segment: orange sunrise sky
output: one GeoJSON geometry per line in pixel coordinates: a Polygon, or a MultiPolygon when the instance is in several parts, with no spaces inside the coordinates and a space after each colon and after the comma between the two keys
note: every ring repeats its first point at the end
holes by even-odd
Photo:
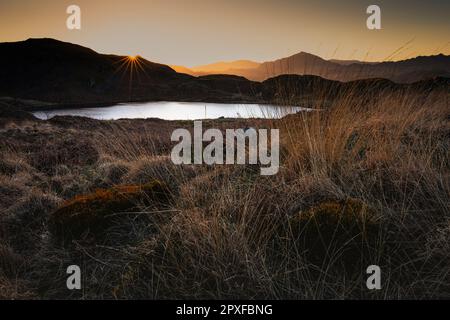
{"type": "Polygon", "coordinates": [[[264,0],[152,0],[102,1],[82,0],[60,1],[8,1],[0,0],[0,42],[18,41],[33,38],[49,37],[86,46],[99,52],[127,55],[140,55],[149,60],[161,63],[194,66],[219,61],[247,59],[261,62],[281,58],[303,51],[318,55],[327,59],[354,59],[372,61],[405,59],[419,55],[450,54],[450,1],[419,1],[415,0],[385,1],[346,0],[342,1],[264,0]],[[366,9],[371,3],[381,6],[382,30],[368,30],[366,26],[366,9]],[[73,4],[81,6],[82,30],[67,30],[66,25],[66,8],[73,4]],[[401,51],[391,56],[401,46],[401,51]]]}

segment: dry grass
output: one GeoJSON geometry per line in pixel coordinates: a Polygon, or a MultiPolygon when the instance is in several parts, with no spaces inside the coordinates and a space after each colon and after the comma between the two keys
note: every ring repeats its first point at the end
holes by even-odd
{"type": "MultiPolygon", "coordinates": [[[[321,111],[291,115],[277,121],[265,120],[209,121],[207,125],[221,128],[245,126],[281,128],[282,160],[279,175],[264,178],[254,166],[174,166],[168,157],[171,148],[170,137],[172,130],[181,126],[191,128],[193,123],[149,120],[103,122],[59,119],[48,123],[28,123],[3,128],[1,132],[9,156],[0,158],[1,240],[10,252],[0,256],[0,267],[9,270],[14,260],[11,251],[26,262],[19,275],[1,274],[0,287],[7,287],[5,298],[88,298],[124,299],[191,298],[354,299],[450,298],[449,141],[450,131],[448,97],[441,92],[418,97],[414,92],[369,98],[350,89],[331,102],[315,100],[317,107],[329,106],[321,111]],[[105,236],[86,242],[76,240],[63,247],[54,233],[49,233],[49,216],[62,201],[103,188],[147,183],[155,178],[169,187],[165,192],[170,201],[163,207],[154,206],[153,202],[136,201],[140,208],[131,214],[124,214],[120,222],[103,225],[105,236]],[[65,288],[65,267],[77,263],[83,270],[83,291],[73,293],[65,288]],[[382,270],[383,290],[369,291],[365,286],[365,268],[371,264],[379,264],[382,270]]],[[[129,211],[114,205],[108,211],[129,211]]],[[[90,211],[80,207],[74,210],[82,214],[90,211]]]]}

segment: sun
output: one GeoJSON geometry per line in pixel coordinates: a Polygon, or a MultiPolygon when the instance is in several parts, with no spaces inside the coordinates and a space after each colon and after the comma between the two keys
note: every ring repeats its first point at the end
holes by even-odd
{"type": "Polygon", "coordinates": [[[145,65],[146,67],[146,60],[142,59],[140,55],[127,55],[129,56],[124,56],[120,59],[115,62],[116,66],[116,72],[120,72],[124,74],[128,74],[131,78],[132,77],[134,72],[138,75],[142,73],[146,74],[145,65]]]}
{"type": "Polygon", "coordinates": [[[147,64],[146,60],[141,57],[142,56],[136,55],[133,56],[131,55],[121,57],[121,58],[113,63],[117,66],[115,66],[115,73],[120,73],[124,76],[128,78],[129,82],[129,86],[130,98],[131,100],[131,96],[133,83],[139,82],[145,79],[148,79],[149,77],[146,70],[147,64]]]}

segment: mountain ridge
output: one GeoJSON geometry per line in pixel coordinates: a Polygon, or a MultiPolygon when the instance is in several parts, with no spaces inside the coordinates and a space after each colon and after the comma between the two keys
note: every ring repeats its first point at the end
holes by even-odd
{"type": "MultiPolygon", "coordinates": [[[[31,39],[19,42],[0,43],[0,83],[0,97],[9,97],[22,100],[35,100],[43,102],[48,109],[48,102],[57,107],[103,106],[122,102],[167,101],[177,101],[239,103],[285,103],[282,98],[288,94],[294,99],[288,103],[302,103],[308,97],[316,97],[324,92],[331,97],[350,87],[360,87],[361,95],[371,86],[378,90],[404,90],[411,88],[448,87],[448,79],[434,76],[418,84],[406,85],[372,79],[356,81],[347,84],[335,79],[330,80],[320,75],[308,75],[309,69],[305,67],[303,75],[278,75],[262,81],[253,81],[242,75],[225,75],[215,74],[200,76],[193,76],[175,71],[167,65],[151,62],[139,56],[131,57],[98,53],[91,49],[75,44],[45,38],[43,39],[31,39]],[[291,93],[282,92],[291,89],[291,93]]],[[[307,67],[319,63],[330,63],[323,59],[307,53],[300,53],[286,58],[275,67],[269,63],[261,64],[258,68],[275,68],[292,63],[296,59],[308,62],[307,67]]],[[[439,58],[446,61],[446,55],[439,58]]],[[[405,61],[407,66],[412,62],[405,61]]],[[[298,65],[292,66],[298,69],[298,65]]]]}
{"type": "MultiPolygon", "coordinates": [[[[225,70],[212,71],[202,70],[200,66],[194,70],[193,68],[177,69],[181,72],[195,76],[211,74],[224,74],[244,76],[250,80],[257,81],[263,81],[276,76],[284,74],[293,74],[304,75],[308,74],[320,76],[330,80],[336,80],[344,82],[362,79],[373,78],[385,78],[400,83],[411,83],[432,78],[437,76],[450,77],[450,57],[442,54],[427,56],[419,56],[408,59],[396,61],[367,62],[355,60],[337,60],[335,59],[327,60],[315,55],[305,52],[300,52],[290,56],[271,61],[259,63],[256,67],[243,69],[233,68],[225,70]]],[[[229,64],[233,64],[232,60],[229,64]]]]}

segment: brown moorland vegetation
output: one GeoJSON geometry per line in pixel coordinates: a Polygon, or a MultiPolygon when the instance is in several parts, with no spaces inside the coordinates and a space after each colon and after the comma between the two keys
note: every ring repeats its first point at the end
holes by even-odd
{"type": "Polygon", "coordinates": [[[414,92],[373,97],[366,99],[348,93],[337,98],[327,109],[290,115],[278,120],[261,119],[207,120],[203,127],[240,128],[248,126],[280,128],[281,141],[281,169],[276,176],[260,176],[253,166],[175,166],[169,158],[171,148],[170,135],[175,128],[193,128],[191,121],[133,120],[101,121],[68,117],[58,117],[48,121],[29,119],[3,121],[0,130],[0,290],[3,299],[29,298],[110,299],[208,298],[321,299],[352,298],[356,299],[450,298],[449,141],[450,134],[448,92],[440,92],[418,97],[414,92]],[[62,212],[69,213],[64,225],[78,224],[76,235],[59,242],[59,233],[52,228],[52,220],[62,212]],[[69,291],[66,287],[66,267],[75,263],[83,269],[83,291],[69,291]],[[366,287],[366,267],[373,263],[382,268],[382,290],[369,291],[366,287]],[[157,181],[165,201],[146,195],[145,185],[157,181]],[[96,229],[76,219],[91,216],[102,228],[96,229]],[[120,218],[102,222],[110,214],[120,218]]]}

